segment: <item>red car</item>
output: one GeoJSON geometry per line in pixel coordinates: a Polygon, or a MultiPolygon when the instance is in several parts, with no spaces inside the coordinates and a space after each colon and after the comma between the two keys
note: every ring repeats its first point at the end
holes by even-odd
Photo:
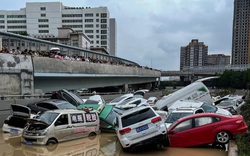
{"type": "Polygon", "coordinates": [[[180,119],[176,122],[172,124],[168,131],[168,135],[170,143],[170,147],[187,147],[203,145],[214,143],[225,144],[238,133],[246,133],[248,128],[242,116],[240,115],[227,116],[214,113],[199,113],[201,114],[196,114],[180,119]]]}

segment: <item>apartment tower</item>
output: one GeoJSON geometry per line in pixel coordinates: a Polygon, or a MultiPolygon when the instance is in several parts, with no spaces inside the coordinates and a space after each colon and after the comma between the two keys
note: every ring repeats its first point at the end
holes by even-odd
{"type": "Polygon", "coordinates": [[[199,42],[198,39],[192,39],[190,43],[186,46],[182,46],[180,52],[180,70],[187,69],[187,68],[191,69],[195,67],[201,67],[207,64],[208,46],[204,45],[204,43],[203,42],[199,42]]]}
{"type": "Polygon", "coordinates": [[[250,20],[249,22],[250,14],[250,0],[234,0],[234,9],[233,22],[232,51],[231,64],[233,65],[250,64],[250,35],[249,31],[250,27],[250,20]]]}
{"type": "Polygon", "coordinates": [[[98,7],[94,8],[86,7],[75,7],[65,6],[60,2],[27,2],[26,7],[19,10],[0,10],[0,31],[19,33],[27,32],[30,36],[42,39],[43,38],[58,37],[58,28],[72,28],[74,31],[85,34],[91,39],[90,46],[96,48],[105,48],[108,52],[112,51],[113,54],[116,54],[116,28],[115,24],[114,19],[110,19],[110,15],[109,11],[107,7],[98,7]],[[112,41],[112,46],[110,42],[110,41],[112,41]],[[110,23],[112,24],[110,27],[110,23]],[[112,27],[112,29],[109,28],[112,27]]]}

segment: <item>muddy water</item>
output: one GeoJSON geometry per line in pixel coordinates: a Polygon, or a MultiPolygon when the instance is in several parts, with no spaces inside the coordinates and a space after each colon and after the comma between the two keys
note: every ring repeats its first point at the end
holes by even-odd
{"type": "Polygon", "coordinates": [[[94,138],[87,138],[79,139],[71,141],[63,142],[55,145],[45,146],[25,145],[20,142],[20,136],[13,136],[9,134],[4,133],[4,134],[0,132],[0,156],[128,156],[132,155],[149,156],[193,156],[226,156],[227,152],[223,149],[215,149],[210,147],[188,148],[174,148],[152,149],[144,149],[135,153],[127,153],[123,152],[115,134],[107,133],[103,133],[98,135],[94,138]]]}

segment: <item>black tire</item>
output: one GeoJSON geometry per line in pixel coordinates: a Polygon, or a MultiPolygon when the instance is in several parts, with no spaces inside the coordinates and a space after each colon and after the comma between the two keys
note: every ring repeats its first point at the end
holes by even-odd
{"type": "Polygon", "coordinates": [[[91,132],[88,137],[89,137],[90,141],[91,140],[95,139],[96,135],[96,133],[92,132],[91,132]]]}
{"type": "Polygon", "coordinates": [[[227,144],[229,141],[231,137],[230,133],[226,131],[221,131],[217,133],[215,139],[216,139],[216,143],[223,144],[227,144]]]}
{"type": "Polygon", "coordinates": [[[57,141],[54,139],[49,139],[46,144],[46,145],[50,145],[57,144],[57,141]]]}

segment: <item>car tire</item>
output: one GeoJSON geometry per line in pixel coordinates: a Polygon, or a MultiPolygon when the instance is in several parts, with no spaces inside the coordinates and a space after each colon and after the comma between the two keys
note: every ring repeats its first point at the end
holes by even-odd
{"type": "Polygon", "coordinates": [[[54,139],[49,139],[46,144],[46,145],[57,144],[57,141],[54,139]]]}
{"type": "Polygon", "coordinates": [[[92,132],[91,132],[88,137],[89,137],[90,141],[91,140],[95,139],[96,135],[96,133],[92,132]]]}
{"type": "Polygon", "coordinates": [[[226,131],[221,131],[217,133],[216,136],[216,142],[220,144],[227,144],[229,141],[231,137],[230,133],[226,131]]]}

